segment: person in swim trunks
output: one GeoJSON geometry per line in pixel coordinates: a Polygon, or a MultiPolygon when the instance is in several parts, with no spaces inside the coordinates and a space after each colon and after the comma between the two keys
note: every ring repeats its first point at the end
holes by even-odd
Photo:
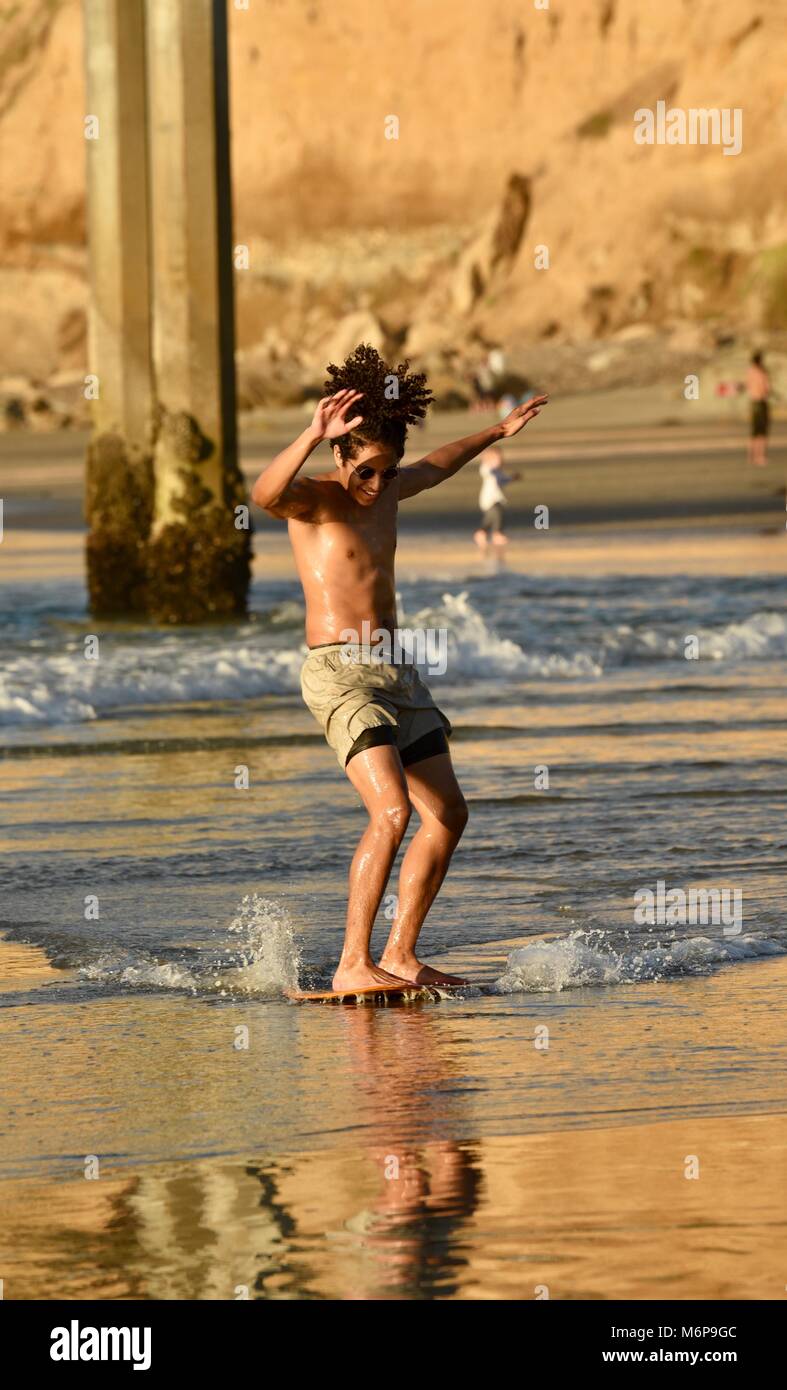
{"type": "Polygon", "coordinates": [[[771,387],[768,373],[764,366],[762,352],[756,351],[752,356],[750,365],[746,376],[745,385],[751,404],[750,438],[748,455],[749,463],[755,466],[763,467],[767,465],[767,441],[770,425],[770,415],[769,398],[771,387]]]}
{"type": "Polygon", "coordinates": [[[468,820],[467,807],[453,769],[447,739],[452,729],[412,662],[398,659],[394,568],[398,503],[445,481],[490,445],[518,433],[548,400],[544,395],[514,409],[502,422],[436,450],[414,463],[402,465],[408,426],[423,419],[433,396],[422,373],[410,373],[408,360],[393,370],[370,345],[360,344],[340,367],[330,363],[324,392],[310,425],[262,471],[252,490],[253,501],[273,516],[286,520],[306,604],[306,640],[309,650],[302,669],[302,693],[343,770],[363,801],[369,818],[351,864],[344,948],[332,983],[335,990],[371,988],[378,984],[451,984],[463,981],[423,964],[416,955],[417,938],[468,820]],[[421,822],[401,862],[396,916],[379,964],[369,954],[373,923],[414,808],[421,822]],[[298,476],[311,453],[326,440],[332,449],[334,469],[314,476],[298,476]]]}

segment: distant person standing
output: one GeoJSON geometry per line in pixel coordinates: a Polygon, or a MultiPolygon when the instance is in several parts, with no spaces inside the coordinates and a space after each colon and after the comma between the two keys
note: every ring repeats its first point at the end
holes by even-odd
{"type": "Polygon", "coordinates": [[[479,506],[482,515],[479,528],[474,534],[474,540],[483,553],[491,540],[492,545],[502,547],[508,542],[503,530],[503,517],[506,500],[504,489],[506,484],[518,479],[519,475],[515,473],[506,474],[502,466],[502,452],[496,448],[487,448],[481,456],[479,466],[481,485],[479,497],[479,506]]]}
{"type": "Polygon", "coordinates": [[[748,461],[755,466],[764,467],[767,463],[767,440],[770,424],[769,398],[771,391],[770,379],[763,363],[763,354],[757,351],[752,354],[751,362],[745,378],[745,386],[751,405],[751,419],[748,461]]]}

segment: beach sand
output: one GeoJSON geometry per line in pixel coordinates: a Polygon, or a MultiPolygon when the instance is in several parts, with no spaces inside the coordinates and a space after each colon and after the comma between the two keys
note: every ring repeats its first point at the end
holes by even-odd
{"type": "Polygon", "coordinates": [[[614,1130],[591,1130],[441,1143],[400,1152],[399,1179],[389,1180],[391,1154],[333,1151],[268,1158],[252,1154],[242,1163],[218,1159],[154,1166],[139,1172],[88,1180],[0,1183],[6,1245],[3,1255],[6,1300],[25,1299],[413,1299],[573,1299],[785,1300],[783,1253],[777,1236],[782,1224],[787,1115],[680,1121],[614,1130]],[[699,1178],[684,1177],[686,1155],[699,1157],[699,1178]]]}

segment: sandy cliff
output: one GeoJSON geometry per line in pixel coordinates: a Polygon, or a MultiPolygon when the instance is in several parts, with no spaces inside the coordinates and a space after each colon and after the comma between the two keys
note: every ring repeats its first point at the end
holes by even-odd
{"type": "MultiPolygon", "coordinates": [[[[737,0],[552,0],[543,10],[532,0],[404,0],[392,7],[375,0],[249,0],[248,10],[230,7],[236,241],[249,247],[249,268],[238,272],[239,343],[249,402],[265,398],[266,380],[277,373],[285,393],[346,341],[360,336],[447,366],[497,341],[512,350],[580,343],[645,325],[690,354],[731,333],[770,335],[787,327],[787,182],[783,176],[787,110],[784,95],[783,4],[767,0],[742,9],[737,0]],[[740,154],[726,155],[718,144],[641,145],[634,142],[634,112],[662,100],[670,107],[741,110],[743,140],[740,154]]],[[[85,257],[82,25],[79,0],[48,0],[26,7],[0,2],[0,373],[67,382],[84,361],[85,257]]]]}

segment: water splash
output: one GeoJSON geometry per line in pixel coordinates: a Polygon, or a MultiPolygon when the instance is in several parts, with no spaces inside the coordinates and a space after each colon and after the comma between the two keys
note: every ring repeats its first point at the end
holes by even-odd
{"type": "Polygon", "coordinates": [[[630,984],[645,981],[658,981],[675,976],[707,975],[720,965],[764,956],[784,954],[784,947],[769,939],[742,936],[719,939],[697,937],[669,940],[661,944],[644,946],[625,943],[617,950],[607,940],[607,933],[579,929],[560,939],[529,944],[515,950],[509,955],[504,972],[493,985],[493,992],[501,994],[517,993],[560,992],[566,989],[630,984]]]}
{"type": "Polygon", "coordinates": [[[299,988],[299,974],[301,966],[301,949],[295,938],[295,930],[289,914],[282,905],[255,893],[244,897],[228,930],[242,937],[242,945],[236,954],[233,972],[231,977],[233,989],[268,994],[299,988]]]}
{"type": "Polygon", "coordinates": [[[298,989],[301,953],[290,916],[282,905],[254,893],[243,898],[228,929],[240,940],[229,949],[192,951],[177,958],[163,960],[144,950],[125,951],[108,950],[79,970],[80,978],[107,985],[230,997],[278,998],[282,996],[284,989],[298,989]]]}

